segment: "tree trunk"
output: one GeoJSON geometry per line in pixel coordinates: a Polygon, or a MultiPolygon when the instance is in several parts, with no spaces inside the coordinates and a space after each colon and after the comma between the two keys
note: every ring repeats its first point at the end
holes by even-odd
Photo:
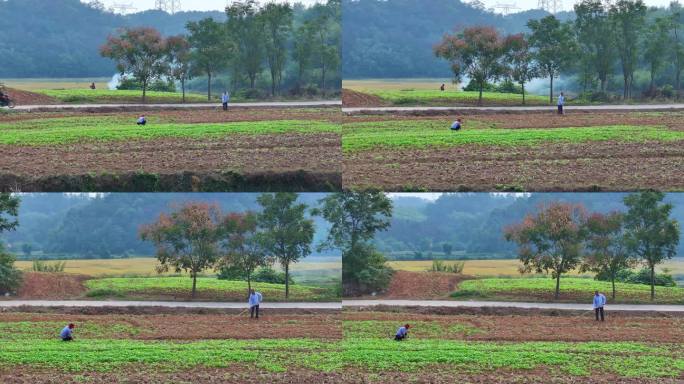
{"type": "Polygon", "coordinates": [[[482,98],[484,82],[480,82],[479,87],[479,92],[478,105],[482,105],[482,98]]]}
{"type": "Polygon", "coordinates": [[[195,271],[193,271],[192,274],[193,283],[192,286],[192,293],[191,295],[192,299],[195,299],[196,295],[196,281],[197,275],[195,271]]]}
{"type": "Polygon", "coordinates": [[[549,95],[550,99],[550,104],[553,105],[553,83],[554,77],[552,73],[550,76],[550,93],[549,95]]]}
{"type": "Polygon", "coordinates": [[[612,272],[611,274],[612,292],[612,298],[614,301],[616,296],[615,279],[615,272],[612,272]]]}
{"type": "Polygon", "coordinates": [[[248,298],[250,293],[251,295],[251,273],[248,273],[247,277],[248,287],[248,298]]]}
{"type": "Polygon", "coordinates": [[[625,72],[625,74],[623,74],[623,99],[626,100],[628,99],[628,76],[625,72]]]}
{"type": "Polygon", "coordinates": [[[211,78],[212,80],[211,72],[207,72],[208,76],[208,101],[211,101],[211,78]]]}
{"type": "Polygon", "coordinates": [[[526,104],[525,99],[525,86],[524,88],[525,83],[523,83],[525,82],[521,83],[522,91],[522,104],[524,105],[526,104]]]}
{"type": "Polygon", "coordinates": [[[602,92],[605,92],[606,88],[607,80],[604,75],[600,80],[601,83],[600,88],[602,92]]]}
{"type": "Polygon", "coordinates": [[[142,103],[145,104],[146,102],[146,96],[147,82],[145,81],[143,81],[141,85],[142,85],[143,94],[142,97],[142,103]]]}
{"type": "Polygon", "coordinates": [[[558,300],[560,295],[560,273],[558,273],[556,279],[556,286],[555,295],[555,299],[558,300]]]}
{"type": "Polygon", "coordinates": [[[654,270],[655,266],[653,265],[650,266],[651,284],[651,301],[654,301],[655,297],[655,272],[654,270]]]}
{"type": "Polygon", "coordinates": [[[276,88],[276,78],[277,76],[273,70],[271,72],[272,84],[271,89],[272,87],[272,93],[271,91],[272,96],[275,96],[276,88]]]}
{"type": "Polygon", "coordinates": [[[676,98],[679,99],[680,95],[680,74],[681,70],[679,66],[679,64],[677,70],[676,68],[675,83],[675,90],[676,98]]]}
{"type": "Polygon", "coordinates": [[[255,80],[256,76],[255,74],[251,74],[249,75],[250,79],[250,85],[251,89],[254,89],[255,87],[255,80]]]}
{"type": "Polygon", "coordinates": [[[289,263],[285,265],[285,280],[286,289],[285,293],[286,299],[289,297],[289,263]]]}
{"type": "Polygon", "coordinates": [[[186,99],[185,82],[185,78],[183,78],[181,79],[182,91],[182,103],[186,103],[186,99]]]}
{"type": "Polygon", "coordinates": [[[321,88],[324,92],[325,89],[326,75],[326,68],[324,64],[322,67],[322,77],[321,88]]]}

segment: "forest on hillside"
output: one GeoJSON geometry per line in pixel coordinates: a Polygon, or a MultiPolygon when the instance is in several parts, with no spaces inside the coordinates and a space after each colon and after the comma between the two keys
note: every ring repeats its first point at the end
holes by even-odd
{"type": "MultiPolygon", "coordinates": [[[[154,246],[139,239],[139,226],[155,221],[161,212],[168,212],[185,202],[198,201],[217,204],[224,213],[233,212],[258,211],[259,207],[256,201],[257,193],[229,193],[225,194],[207,193],[130,193],[95,194],[20,194],[19,225],[15,231],[3,232],[1,240],[11,252],[21,259],[44,258],[114,258],[140,256],[154,256],[154,246]],[[30,252],[26,252],[26,245],[30,246],[30,252]]],[[[314,216],[315,230],[314,245],[323,241],[330,225],[322,217],[314,216]]],[[[325,194],[317,193],[299,194],[299,201],[313,208],[325,194]]],[[[335,255],[334,251],[323,255],[335,255]]]]}
{"type": "MultiPolygon", "coordinates": [[[[393,199],[394,208],[390,228],[386,231],[378,232],[375,240],[377,248],[390,259],[431,259],[435,253],[444,258],[445,243],[450,250],[451,258],[517,258],[517,248],[515,244],[505,240],[503,231],[506,226],[519,221],[528,214],[534,213],[540,204],[556,201],[583,204],[587,210],[605,213],[612,211],[626,211],[622,199],[628,194],[618,193],[550,193],[516,194],[455,193],[443,195],[433,202],[415,197],[397,197],[393,199]]],[[[674,204],[671,216],[684,224],[684,197],[677,194],[666,194],[665,202],[674,204]]],[[[684,243],[679,243],[678,255],[684,255],[684,243]]]]}

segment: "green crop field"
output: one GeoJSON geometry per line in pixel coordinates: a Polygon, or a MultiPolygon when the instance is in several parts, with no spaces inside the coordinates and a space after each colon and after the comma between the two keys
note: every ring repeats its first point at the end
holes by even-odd
{"type": "MultiPolygon", "coordinates": [[[[403,90],[365,90],[365,92],[397,105],[453,104],[477,104],[479,99],[479,92],[465,91],[453,91],[427,90],[405,89],[403,90]]],[[[490,92],[483,92],[483,98],[482,103],[486,105],[522,105],[522,94],[490,92]]],[[[535,105],[543,105],[548,104],[548,97],[526,94],[526,104],[535,105]]]]}
{"type": "Polygon", "coordinates": [[[632,126],[624,125],[584,127],[512,129],[491,128],[474,121],[466,123],[465,129],[457,132],[450,131],[448,121],[423,120],[414,121],[406,120],[393,120],[395,121],[363,122],[345,124],[343,130],[343,150],[347,152],[370,150],[376,148],[413,148],[444,147],[464,145],[503,146],[531,146],[547,143],[557,143],[561,142],[574,143],[597,141],[618,141],[631,142],[684,140],[684,132],[657,126],[632,126]]]}
{"type": "MultiPolygon", "coordinates": [[[[478,298],[492,300],[534,301],[552,301],[555,288],[555,279],[549,278],[496,278],[469,280],[461,282],[451,297],[460,298],[478,298]]],[[[590,304],[595,290],[605,293],[610,302],[611,283],[604,281],[598,281],[588,278],[566,277],[560,281],[561,301],[585,302],[590,304]]],[[[616,283],[616,297],[615,302],[622,303],[650,303],[650,286],[643,284],[616,283]]],[[[684,288],[678,287],[656,287],[656,303],[671,304],[684,304],[684,288]]]]}
{"type": "MultiPolygon", "coordinates": [[[[138,278],[107,278],[86,280],[85,285],[88,290],[87,297],[100,298],[110,297],[132,299],[144,299],[165,297],[182,298],[189,298],[192,285],[192,279],[188,277],[142,277],[138,278]]],[[[200,277],[197,281],[197,294],[199,299],[229,301],[242,301],[246,299],[247,283],[242,281],[231,281],[200,277]]],[[[290,286],[290,301],[330,301],[339,300],[334,289],[295,284],[290,286]]],[[[253,282],[252,286],[262,293],[265,301],[285,301],[285,285],[253,282]]]]}
{"type": "Polygon", "coordinates": [[[262,134],[339,132],[340,125],[328,122],[305,120],[288,120],[245,122],[183,124],[179,123],[159,122],[153,117],[148,120],[148,125],[141,127],[136,125],[134,121],[119,117],[106,116],[108,117],[72,117],[45,119],[34,119],[0,124],[0,144],[17,145],[59,145],[84,141],[103,141],[139,139],[148,140],[167,137],[172,138],[196,138],[219,137],[232,134],[262,134]]]}
{"type": "MultiPolygon", "coordinates": [[[[583,377],[598,373],[637,378],[681,378],[684,373],[684,353],[678,344],[650,344],[634,342],[471,342],[466,341],[411,338],[399,344],[388,337],[369,336],[363,330],[356,332],[356,322],[344,322],[345,340],[324,342],[311,339],[289,339],[158,341],[110,339],[112,330],[92,330],[82,333],[75,342],[65,343],[42,333],[44,328],[56,324],[28,323],[0,323],[0,329],[7,330],[19,327],[22,337],[8,337],[5,331],[0,338],[0,371],[27,369],[74,373],[86,371],[100,373],[150,368],[159,371],[178,371],[192,369],[196,372],[207,369],[247,365],[260,372],[280,372],[293,369],[305,369],[317,372],[344,372],[348,370],[373,373],[393,370],[418,374],[438,370],[456,373],[525,372],[545,368],[560,376],[583,377]],[[35,324],[38,332],[30,334],[28,329],[35,324]]],[[[129,328],[122,328],[122,332],[130,332],[129,328]]]]}
{"type": "MultiPolygon", "coordinates": [[[[84,103],[117,103],[142,102],[142,91],[138,90],[118,90],[98,89],[94,90],[88,89],[35,89],[33,92],[45,95],[56,99],[62,102],[79,104],[84,103]]],[[[182,100],[182,93],[174,92],[166,92],[148,91],[146,94],[146,102],[151,103],[180,103],[182,100]]],[[[186,102],[197,103],[208,102],[206,95],[191,93],[186,93],[186,102]]]]}

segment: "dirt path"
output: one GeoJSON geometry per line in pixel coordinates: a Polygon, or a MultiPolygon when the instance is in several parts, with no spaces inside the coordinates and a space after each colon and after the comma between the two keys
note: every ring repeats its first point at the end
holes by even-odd
{"type": "MultiPolygon", "coordinates": [[[[247,308],[247,303],[243,302],[181,302],[159,301],[100,301],[78,300],[12,300],[4,301],[0,300],[0,308],[31,307],[59,307],[82,308],[92,307],[96,308],[103,307],[151,307],[174,308],[195,308],[218,309],[242,309],[247,308]]],[[[273,303],[265,302],[260,305],[260,308],[269,309],[341,309],[341,302],[277,302],[273,303]]]]}
{"type": "MultiPolygon", "coordinates": [[[[347,107],[342,108],[343,113],[352,114],[380,114],[396,112],[427,112],[432,111],[451,112],[504,112],[553,112],[557,108],[554,106],[491,106],[475,107],[471,106],[457,107],[424,107],[355,107],[351,108],[347,107]]],[[[564,106],[565,112],[590,111],[625,111],[629,112],[646,111],[679,111],[684,110],[684,104],[636,104],[632,105],[600,105],[578,106],[564,106]]]]}
{"type": "MultiPolygon", "coordinates": [[[[221,108],[220,104],[214,103],[188,103],[184,104],[50,104],[28,105],[18,105],[14,110],[31,112],[48,111],[88,110],[89,111],[102,110],[108,111],[119,110],[144,110],[167,109],[196,109],[221,108]]],[[[255,108],[259,107],[294,108],[304,108],[334,106],[341,106],[342,102],[338,100],[324,101],[304,101],[282,102],[253,102],[231,103],[229,108],[255,108]]]]}

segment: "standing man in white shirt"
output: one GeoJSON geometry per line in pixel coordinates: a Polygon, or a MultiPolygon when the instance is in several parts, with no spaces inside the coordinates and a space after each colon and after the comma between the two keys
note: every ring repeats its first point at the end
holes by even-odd
{"type": "Polygon", "coordinates": [[[558,110],[558,114],[560,115],[564,114],[564,110],[563,109],[565,100],[563,92],[561,92],[558,98],[557,106],[558,110]]]}
{"type": "Polygon", "coordinates": [[[599,321],[599,317],[600,317],[600,321],[604,321],[604,307],[607,301],[605,295],[604,295],[598,291],[595,291],[595,293],[593,301],[593,308],[595,312],[596,321],[599,321]]]}
{"type": "Polygon", "coordinates": [[[228,110],[228,105],[230,97],[227,91],[224,91],[222,95],[222,102],[223,110],[226,111],[228,110]]]}
{"type": "Polygon", "coordinates": [[[259,292],[257,292],[253,289],[251,289],[248,302],[249,302],[250,312],[250,318],[254,318],[255,316],[257,320],[259,317],[259,306],[262,300],[262,294],[259,292]]]}

